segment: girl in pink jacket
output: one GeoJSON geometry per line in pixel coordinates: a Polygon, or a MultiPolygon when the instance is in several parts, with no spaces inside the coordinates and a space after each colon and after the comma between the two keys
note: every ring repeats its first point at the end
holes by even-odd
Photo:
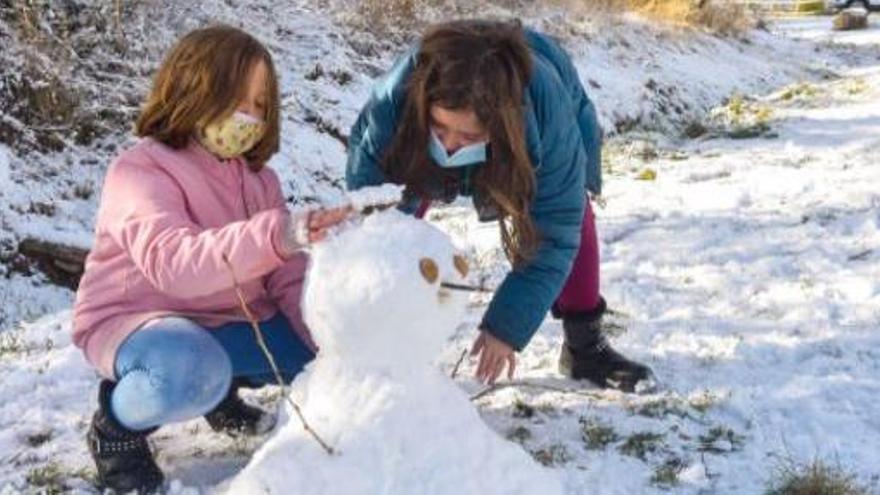
{"type": "Polygon", "coordinates": [[[74,341],[104,378],[99,387],[98,407],[88,433],[89,448],[97,467],[99,485],[120,492],[147,492],[159,487],[164,479],[145,438],[161,425],[204,415],[212,429],[234,433],[257,433],[271,424],[266,413],[245,403],[237,396],[237,388],[274,382],[274,376],[256,341],[236,294],[239,290],[260,324],[283,377],[290,381],[314,356],[315,346],[300,316],[299,301],[306,263],[302,248],[325,237],[327,228],[345,219],[349,209],[322,210],[293,214],[288,212],[277,175],[265,164],[279,147],[279,102],[277,78],[269,51],[250,35],[226,25],[192,31],[176,44],[161,67],[134,129],[142,140],[120,154],[107,171],[98,213],[95,238],[77,294],[73,327],[74,341]]]}

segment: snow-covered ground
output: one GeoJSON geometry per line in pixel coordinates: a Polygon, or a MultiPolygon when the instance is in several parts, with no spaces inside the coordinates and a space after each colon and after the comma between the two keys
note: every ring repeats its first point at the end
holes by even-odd
{"type": "MultiPolygon", "coordinates": [[[[576,388],[557,377],[553,364],[560,337],[560,324],[548,320],[523,357],[519,376],[527,385],[501,390],[478,403],[495,429],[522,440],[523,446],[566,470],[572,493],[647,493],[652,478],[677,471],[681,493],[760,493],[778,468],[819,459],[857,474],[861,483],[880,490],[880,417],[877,406],[880,382],[880,174],[875,157],[880,148],[880,65],[833,83],[809,85],[809,96],[792,96],[785,90],[758,100],[775,115],[770,126],[777,137],[742,140],[717,139],[685,144],[649,163],[637,163],[608,182],[607,207],[599,210],[604,294],[626,331],[615,341],[627,354],[651,364],[663,384],[661,392],[633,397],[610,392],[555,392],[536,387],[576,388]],[[630,181],[648,167],[656,173],[656,181],[630,181]]],[[[487,259],[498,259],[493,230],[461,215],[447,221],[487,259]]],[[[471,337],[463,335],[447,356],[447,362],[471,337]]]]}
{"type": "Polygon", "coordinates": [[[845,31],[834,31],[830,29],[832,25],[832,18],[827,16],[811,16],[791,18],[778,21],[778,25],[793,37],[823,43],[843,43],[852,45],[869,46],[876,45],[877,39],[880,34],[880,25],[876,15],[868,15],[868,29],[845,31]]]}
{"type": "MultiPolygon", "coordinates": [[[[603,288],[622,330],[614,345],[655,368],[662,388],[641,396],[594,390],[560,378],[555,369],[561,326],[549,319],[521,357],[517,381],[474,400],[487,424],[560,473],[570,493],[648,493],[671,488],[676,493],[759,493],[780,464],[821,458],[838,464],[874,490],[880,490],[880,419],[875,402],[880,390],[880,178],[874,158],[880,147],[880,33],[876,28],[858,35],[861,47],[843,48],[784,40],[774,33],[757,33],[748,43],[677,33],[626,20],[603,33],[596,25],[570,24],[576,35],[566,39],[607,127],[661,131],[628,136],[610,144],[604,208],[597,210],[603,257],[603,288]],[[677,109],[694,120],[733,92],[756,96],[746,103],[769,127],[757,138],[680,140],[675,130],[677,109]]],[[[93,407],[97,379],[69,338],[71,293],[34,276],[12,274],[0,286],[0,298],[8,319],[0,333],[0,494],[54,487],[90,493],[93,470],[83,439],[93,407]]],[[[338,41],[351,34],[316,12],[300,5],[290,16],[254,9],[248,22],[271,41],[282,69],[288,115],[283,153],[272,163],[281,173],[288,192],[298,200],[333,198],[344,161],[344,149],[309,114],[344,131],[353,120],[377,69],[390,61],[394,46],[367,56],[338,41]],[[287,33],[274,29],[284,21],[297,28],[287,33]],[[321,62],[321,76],[309,71],[321,62]]],[[[235,441],[210,431],[204,422],[198,420],[163,428],[153,436],[161,464],[176,491],[209,491],[239,471],[263,439],[235,441]]],[[[96,198],[59,200],[54,216],[10,209],[58,192],[62,185],[35,190],[35,184],[13,180],[23,175],[24,159],[0,144],[4,238],[33,234],[87,244],[96,198]]],[[[495,225],[480,225],[465,207],[436,209],[432,219],[467,248],[476,265],[474,280],[497,284],[505,269],[495,225]]],[[[449,371],[472,338],[486,299],[474,299],[463,331],[448,343],[440,364],[449,371]]],[[[54,177],[99,180],[101,167],[78,154],[54,177]]],[[[825,17],[806,28],[803,20],[774,24],[780,32],[813,39],[825,17]]],[[[211,15],[241,15],[218,4],[208,12],[193,10],[191,24],[211,15]]],[[[455,380],[466,392],[480,393],[465,367],[455,380]]],[[[273,390],[251,395],[254,400],[274,404],[273,390]]],[[[555,17],[536,18],[534,24],[550,30],[555,17]]]]}

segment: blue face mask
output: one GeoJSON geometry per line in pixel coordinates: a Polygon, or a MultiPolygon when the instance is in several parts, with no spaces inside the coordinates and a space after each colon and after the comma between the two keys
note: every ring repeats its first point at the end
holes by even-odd
{"type": "Polygon", "coordinates": [[[450,156],[434,130],[430,130],[429,153],[431,157],[440,167],[447,168],[463,167],[464,166],[485,162],[487,158],[487,142],[476,143],[465,146],[459,149],[450,156]]]}

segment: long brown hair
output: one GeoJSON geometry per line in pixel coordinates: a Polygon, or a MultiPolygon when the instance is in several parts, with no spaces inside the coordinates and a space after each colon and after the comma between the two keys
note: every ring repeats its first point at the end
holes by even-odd
{"type": "Polygon", "coordinates": [[[500,227],[503,247],[509,259],[516,267],[533,256],[539,243],[539,234],[529,211],[535,192],[535,174],[528,152],[524,125],[523,96],[532,68],[531,55],[521,26],[517,23],[467,20],[434,25],[422,38],[415,66],[407,87],[405,105],[396,134],[383,159],[383,167],[393,181],[411,186],[416,194],[424,195],[457,172],[445,170],[430,163],[426,150],[429,137],[430,109],[433,104],[449,110],[472,110],[489,134],[490,152],[485,164],[475,169],[473,177],[474,192],[496,209],[501,216],[500,227]]]}
{"type": "Polygon", "coordinates": [[[136,122],[135,133],[138,137],[150,136],[175,149],[184,148],[193,135],[209,123],[232,114],[243,96],[251,71],[261,61],[265,63],[268,71],[266,94],[266,131],[261,140],[245,154],[251,169],[258,171],[279,149],[279,102],[277,77],[271,56],[266,48],[249,34],[231,26],[219,25],[192,31],[183,37],[170,51],[155,77],[152,89],[136,122]]]}

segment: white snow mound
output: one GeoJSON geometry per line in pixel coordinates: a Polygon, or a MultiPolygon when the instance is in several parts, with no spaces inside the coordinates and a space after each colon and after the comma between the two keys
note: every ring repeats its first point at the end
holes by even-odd
{"type": "Polygon", "coordinates": [[[304,297],[305,317],[321,350],[317,358],[293,384],[291,393],[313,428],[339,452],[329,457],[288,411],[288,419],[229,486],[229,493],[368,494],[561,494],[563,485],[554,472],[537,464],[521,447],[504,439],[486,425],[465,393],[432,363],[463,317],[467,299],[463,293],[440,287],[441,282],[464,283],[466,278],[454,264],[455,249],[447,236],[428,224],[392,210],[368,216],[361,224],[348,229],[315,247],[304,297]],[[419,268],[427,257],[436,265],[436,279],[430,283],[419,268]]]}

